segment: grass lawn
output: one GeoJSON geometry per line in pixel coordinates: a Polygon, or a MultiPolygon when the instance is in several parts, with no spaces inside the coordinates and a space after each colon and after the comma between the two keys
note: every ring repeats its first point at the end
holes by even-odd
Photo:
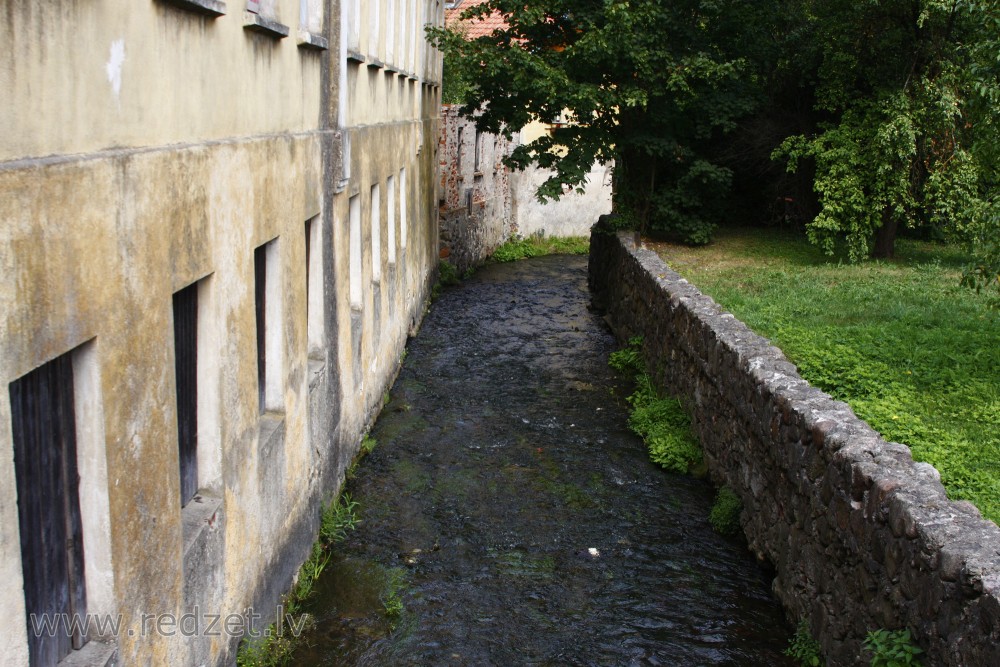
{"type": "Polygon", "coordinates": [[[799,235],[778,230],[721,229],[712,245],[698,248],[647,242],[673,268],[762,335],[781,348],[809,382],[848,404],[887,439],[909,445],[916,460],[929,462],[939,470],[950,498],[971,500],[990,519],[1000,524],[1000,312],[988,309],[985,299],[958,285],[961,268],[968,259],[955,248],[905,240],[898,241],[896,260],[853,265],[824,255],[799,235]]]}

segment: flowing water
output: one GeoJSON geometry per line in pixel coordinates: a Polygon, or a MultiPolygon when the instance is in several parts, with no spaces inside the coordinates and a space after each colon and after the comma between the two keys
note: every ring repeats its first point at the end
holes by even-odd
{"type": "Polygon", "coordinates": [[[739,541],[714,534],[707,521],[714,493],[708,482],[667,473],[649,462],[643,443],[626,429],[626,383],[606,365],[615,342],[599,318],[588,310],[585,257],[555,256],[486,267],[461,285],[444,291],[410,344],[404,366],[372,433],[379,445],[361,463],[346,489],[360,505],[361,525],[336,549],[308,609],[318,621],[292,662],[301,665],[784,665],[789,632],[781,609],[769,592],[770,578],[739,541]]]}

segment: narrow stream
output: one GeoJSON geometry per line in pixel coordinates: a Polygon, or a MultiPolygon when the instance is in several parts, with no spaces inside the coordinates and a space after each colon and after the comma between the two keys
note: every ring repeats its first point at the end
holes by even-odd
{"type": "Polygon", "coordinates": [[[615,342],[599,318],[587,309],[586,257],[555,256],[484,268],[460,286],[443,291],[410,346],[403,368],[372,434],[379,444],[362,462],[346,489],[360,504],[361,525],[337,549],[308,608],[318,621],[292,662],[301,665],[791,665],[782,654],[790,635],[781,609],[769,592],[770,578],[739,541],[717,536],[706,522],[715,492],[706,482],[667,473],[649,462],[643,443],[627,430],[624,397],[630,389],[606,364],[615,342]]]}

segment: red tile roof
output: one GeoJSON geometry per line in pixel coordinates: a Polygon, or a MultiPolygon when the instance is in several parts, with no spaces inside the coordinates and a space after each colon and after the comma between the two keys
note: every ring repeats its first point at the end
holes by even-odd
{"type": "Polygon", "coordinates": [[[460,15],[467,9],[486,2],[486,0],[459,0],[455,7],[445,10],[445,22],[448,27],[456,26],[460,24],[464,27],[466,39],[474,39],[480,36],[492,34],[496,30],[506,28],[506,22],[499,13],[494,13],[481,20],[461,20],[460,15]]]}

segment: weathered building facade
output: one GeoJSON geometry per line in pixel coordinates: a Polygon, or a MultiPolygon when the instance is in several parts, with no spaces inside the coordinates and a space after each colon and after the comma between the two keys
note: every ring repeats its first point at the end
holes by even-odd
{"type": "Polygon", "coordinates": [[[436,162],[440,57],[423,39],[423,25],[443,22],[441,0],[161,0],[40,3],[10,0],[0,14],[0,124],[0,268],[0,498],[0,610],[10,622],[0,650],[0,664],[121,664],[204,665],[232,663],[241,633],[267,623],[314,540],[321,503],[335,492],[397,366],[408,332],[419,321],[437,254],[436,162]],[[83,629],[41,628],[75,619],[91,624],[83,629]]]}
{"type": "MultiPolygon", "coordinates": [[[[478,131],[473,120],[459,114],[460,105],[446,105],[442,112],[439,163],[441,220],[441,256],[454,264],[461,272],[484,261],[498,246],[515,236],[588,236],[594,219],[611,211],[612,195],[612,166],[595,163],[581,188],[566,188],[558,200],[538,201],[537,190],[554,172],[534,165],[524,170],[514,171],[504,165],[502,160],[519,144],[529,144],[553,129],[558,124],[534,121],[514,133],[511,139],[478,131]]],[[[458,31],[468,40],[507,28],[503,16],[496,12],[474,19],[462,19],[462,13],[486,0],[452,0],[446,4],[445,21],[449,29],[458,31]]]]}

